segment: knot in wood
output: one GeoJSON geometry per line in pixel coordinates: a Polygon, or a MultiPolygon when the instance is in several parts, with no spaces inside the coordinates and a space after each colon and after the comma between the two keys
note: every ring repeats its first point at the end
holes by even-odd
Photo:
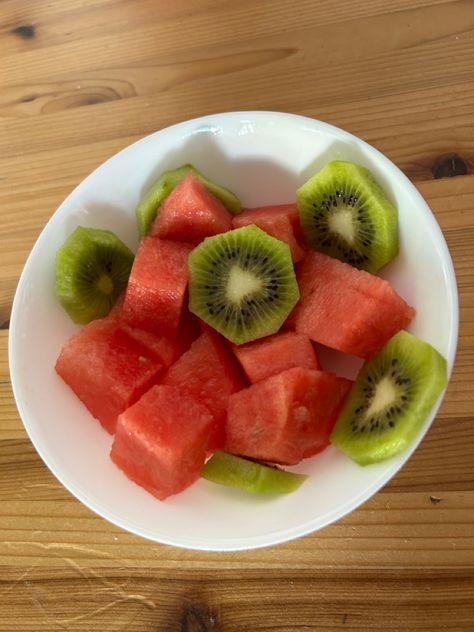
{"type": "Polygon", "coordinates": [[[461,157],[456,154],[444,154],[446,155],[439,156],[434,163],[432,168],[432,172],[435,179],[446,177],[453,177],[461,175],[466,175],[468,172],[468,167],[466,162],[461,157]]]}

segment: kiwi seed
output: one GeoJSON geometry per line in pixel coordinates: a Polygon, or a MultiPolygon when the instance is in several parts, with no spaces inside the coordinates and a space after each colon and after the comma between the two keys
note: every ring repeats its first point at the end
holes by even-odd
{"type": "Polygon", "coordinates": [[[299,293],[289,248],[286,244],[268,235],[253,224],[207,238],[190,253],[189,260],[190,279],[189,284],[189,306],[191,311],[234,343],[239,344],[274,333],[278,330],[299,298],[299,293]]]}
{"type": "Polygon", "coordinates": [[[398,223],[397,212],[369,171],[361,166],[342,161],[334,161],[329,163],[319,172],[307,181],[297,192],[297,201],[300,212],[300,219],[305,239],[312,248],[337,258],[358,268],[375,272],[393,258],[398,252],[398,223]]]}
{"type": "Polygon", "coordinates": [[[386,459],[405,449],[417,434],[431,409],[447,382],[446,360],[430,345],[405,331],[400,331],[385,346],[376,358],[364,364],[341,412],[331,436],[331,442],[342,450],[358,463],[363,465],[386,459]]]}

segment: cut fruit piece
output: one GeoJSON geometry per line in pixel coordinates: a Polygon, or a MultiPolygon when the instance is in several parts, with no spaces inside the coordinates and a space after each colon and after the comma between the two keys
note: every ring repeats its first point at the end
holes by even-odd
{"type": "Polygon", "coordinates": [[[178,183],[187,175],[191,173],[205,186],[207,190],[220,200],[229,211],[233,214],[239,213],[241,208],[239,199],[230,191],[210,181],[192,165],[187,164],[172,170],[164,172],[151,188],[147,192],[136,208],[136,215],[139,232],[140,237],[144,237],[148,232],[157,214],[157,210],[178,183]]]}
{"type": "Polygon", "coordinates": [[[242,210],[242,212],[233,218],[232,223],[233,227],[237,228],[253,224],[257,226],[268,234],[288,244],[290,248],[293,261],[297,262],[303,259],[305,252],[296,239],[294,229],[295,223],[299,223],[299,214],[296,204],[288,204],[284,205],[280,205],[260,207],[242,210]]]}
{"type": "Polygon", "coordinates": [[[386,459],[402,451],[414,440],[434,404],[447,384],[447,372],[446,361],[431,345],[418,339],[407,332],[401,331],[391,339],[376,358],[364,364],[352,389],[331,436],[331,442],[359,464],[364,465],[386,459]]]}
{"type": "Polygon", "coordinates": [[[297,190],[297,201],[300,211],[301,225],[306,241],[312,248],[337,258],[358,268],[376,272],[398,254],[398,217],[397,210],[366,168],[349,162],[334,161],[329,163],[297,190]]]}
{"type": "Polygon", "coordinates": [[[318,371],[317,380],[313,378],[313,386],[314,390],[311,394],[309,400],[311,403],[310,409],[312,414],[313,422],[307,429],[307,434],[303,450],[303,459],[312,456],[324,450],[330,443],[330,436],[333,429],[339,413],[353,385],[353,381],[336,375],[334,373],[325,371],[318,371]]]}
{"type": "Polygon", "coordinates": [[[111,231],[78,226],[56,253],[56,268],[55,291],[62,305],[74,322],[80,324],[86,324],[95,319],[105,317],[110,311],[115,302],[126,287],[134,257],[130,249],[111,231]]]}
{"type": "Polygon", "coordinates": [[[186,296],[184,301],[184,305],[178,330],[175,340],[175,342],[179,344],[181,348],[181,356],[184,352],[188,351],[192,343],[198,339],[202,332],[200,320],[187,310],[188,297],[186,296]]]}
{"type": "Polygon", "coordinates": [[[316,453],[329,445],[329,436],[352,382],[331,373],[300,368],[293,368],[265,379],[230,396],[227,417],[225,450],[232,453],[274,463],[287,464],[295,464],[305,457],[316,453]]]}
{"type": "MultiPolygon", "coordinates": [[[[122,328],[126,330],[130,335],[140,341],[157,355],[165,367],[167,367],[174,363],[184,352],[188,350],[191,344],[201,333],[199,324],[199,320],[186,309],[182,310],[181,317],[177,334],[172,336],[164,336],[131,326],[125,321],[123,314],[123,305],[125,297],[125,292],[119,298],[113,307],[109,315],[115,317],[119,322],[122,328]]],[[[185,297],[183,303],[187,302],[185,297]]]]}
{"type": "Polygon", "coordinates": [[[186,349],[182,346],[181,341],[178,337],[164,336],[159,335],[140,329],[133,327],[124,322],[119,320],[122,329],[133,338],[145,346],[150,352],[156,356],[164,368],[168,367],[178,359],[186,349]]]}
{"type": "Polygon", "coordinates": [[[205,465],[201,473],[202,477],[212,482],[231,487],[242,489],[249,492],[261,494],[270,493],[290,493],[298,489],[307,477],[306,475],[298,474],[284,471],[278,468],[262,464],[221,451],[217,451],[205,465]]]}
{"type": "Polygon", "coordinates": [[[205,186],[190,172],[173,190],[161,206],[157,217],[151,228],[150,234],[157,237],[198,244],[206,237],[211,236],[230,230],[232,226],[232,217],[224,205],[204,187],[205,186]]]}
{"type": "Polygon", "coordinates": [[[137,402],[120,415],[117,424],[117,429],[110,455],[113,462],[132,480],[161,500],[182,491],[198,479],[206,458],[206,447],[212,422],[212,416],[207,408],[173,387],[158,385],[153,387],[137,402]]]}
{"type": "Polygon", "coordinates": [[[118,415],[140,398],[143,393],[156,381],[163,367],[154,350],[122,328],[114,317],[109,317],[93,321],[69,339],[63,347],[56,363],[56,371],[109,433],[114,433],[118,415]]]}
{"type": "Polygon", "coordinates": [[[157,334],[171,336],[176,335],[178,329],[188,281],[188,256],[192,248],[189,244],[164,240],[153,237],[146,237],[140,243],[131,272],[122,309],[123,317],[128,324],[157,334]]]}
{"type": "Polygon", "coordinates": [[[239,344],[275,333],[279,329],[299,298],[299,294],[289,248],[286,244],[268,235],[253,224],[208,238],[193,250],[189,257],[190,280],[189,284],[190,310],[208,324],[234,343],[239,344]]]}
{"type": "Polygon", "coordinates": [[[116,319],[122,329],[126,331],[129,335],[148,347],[150,351],[156,355],[164,367],[168,367],[185,351],[178,336],[163,336],[141,329],[129,325],[124,318],[123,313],[123,305],[125,298],[125,291],[117,301],[110,312],[109,317],[116,319]]]}
{"type": "Polygon", "coordinates": [[[297,278],[302,298],[287,321],[287,325],[293,327],[297,332],[306,334],[313,340],[334,349],[366,359],[373,358],[393,335],[407,326],[416,312],[395,291],[386,280],[355,268],[338,260],[318,252],[312,251],[307,254],[298,271],[297,278]]]}
{"type": "Polygon", "coordinates": [[[244,383],[237,363],[228,349],[222,338],[215,332],[207,330],[200,335],[187,352],[182,355],[169,369],[163,381],[164,384],[175,386],[183,393],[193,398],[206,406],[214,416],[212,439],[209,450],[223,446],[225,417],[230,395],[244,387],[244,383]]]}
{"type": "Polygon", "coordinates": [[[233,347],[234,352],[241,365],[250,381],[254,383],[293,367],[300,367],[317,370],[321,368],[313,346],[308,336],[289,331],[290,332],[282,332],[242,345],[233,347]]]}

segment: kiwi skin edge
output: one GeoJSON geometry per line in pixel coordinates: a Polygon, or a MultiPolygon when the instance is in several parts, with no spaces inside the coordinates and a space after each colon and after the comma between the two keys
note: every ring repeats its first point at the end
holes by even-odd
{"type": "Polygon", "coordinates": [[[429,344],[402,330],[395,335],[375,358],[363,365],[336,423],[330,438],[331,443],[340,449],[361,466],[382,461],[398,454],[407,448],[417,436],[428,415],[447,384],[447,364],[445,358],[429,344]],[[391,402],[383,413],[390,421],[376,430],[368,428],[369,422],[364,413],[356,413],[368,404],[364,389],[368,389],[369,378],[386,367],[384,375],[388,376],[392,366],[397,367],[406,375],[410,385],[407,389],[407,403],[402,405],[402,410],[390,415],[391,402]],[[359,430],[365,422],[364,432],[359,430]],[[363,420],[358,424],[353,422],[358,419],[363,420]],[[393,427],[387,426],[392,421],[393,427]]]}
{"type": "Polygon", "coordinates": [[[307,477],[306,475],[289,472],[222,451],[216,451],[204,466],[201,476],[209,481],[259,494],[275,494],[290,493],[298,489],[307,477]]]}

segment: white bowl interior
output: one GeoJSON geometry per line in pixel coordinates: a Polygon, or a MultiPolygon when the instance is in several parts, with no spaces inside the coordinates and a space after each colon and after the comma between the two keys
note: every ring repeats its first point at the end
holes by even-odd
{"type": "MultiPolygon", "coordinates": [[[[294,201],[296,188],[327,161],[337,158],[355,161],[369,168],[399,209],[401,253],[382,273],[418,312],[409,330],[431,343],[447,357],[451,372],[457,341],[458,311],[456,285],[451,260],[442,233],[424,200],[405,176],[378,151],[344,131],[311,119],[288,114],[265,112],[238,112],[203,117],[159,131],[130,146],[103,164],[74,190],[49,221],[31,253],[20,280],[14,302],[10,333],[10,368],[15,397],[24,425],[39,454],[58,479],[81,501],[108,520],[132,532],[162,543],[207,550],[236,550],[276,544],[323,527],[351,511],[378,490],[406,461],[432,422],[440,402],[433,410],[416,443],[402,454],[386,462],[364,468],[358,466],[332,447],[292,469],[311,475],[298,491],[287,496],[260,498],[200,480],[184,492],[161,502],[127,479],[108,459],[111,439],[54,372],[54,364],[63,343],[76,330],[54,296],[54,258],[56,250],[78,224],[111,229],[133,249],[137,246],[134,207],[142,194],[162,171],[189,161],[215,181],[237,192],[245,207],[294,201]]],[[[341,374],[353,378],[361,362],[323,349],[320,353],[328,368],[335,368],[341,374]]]]}

